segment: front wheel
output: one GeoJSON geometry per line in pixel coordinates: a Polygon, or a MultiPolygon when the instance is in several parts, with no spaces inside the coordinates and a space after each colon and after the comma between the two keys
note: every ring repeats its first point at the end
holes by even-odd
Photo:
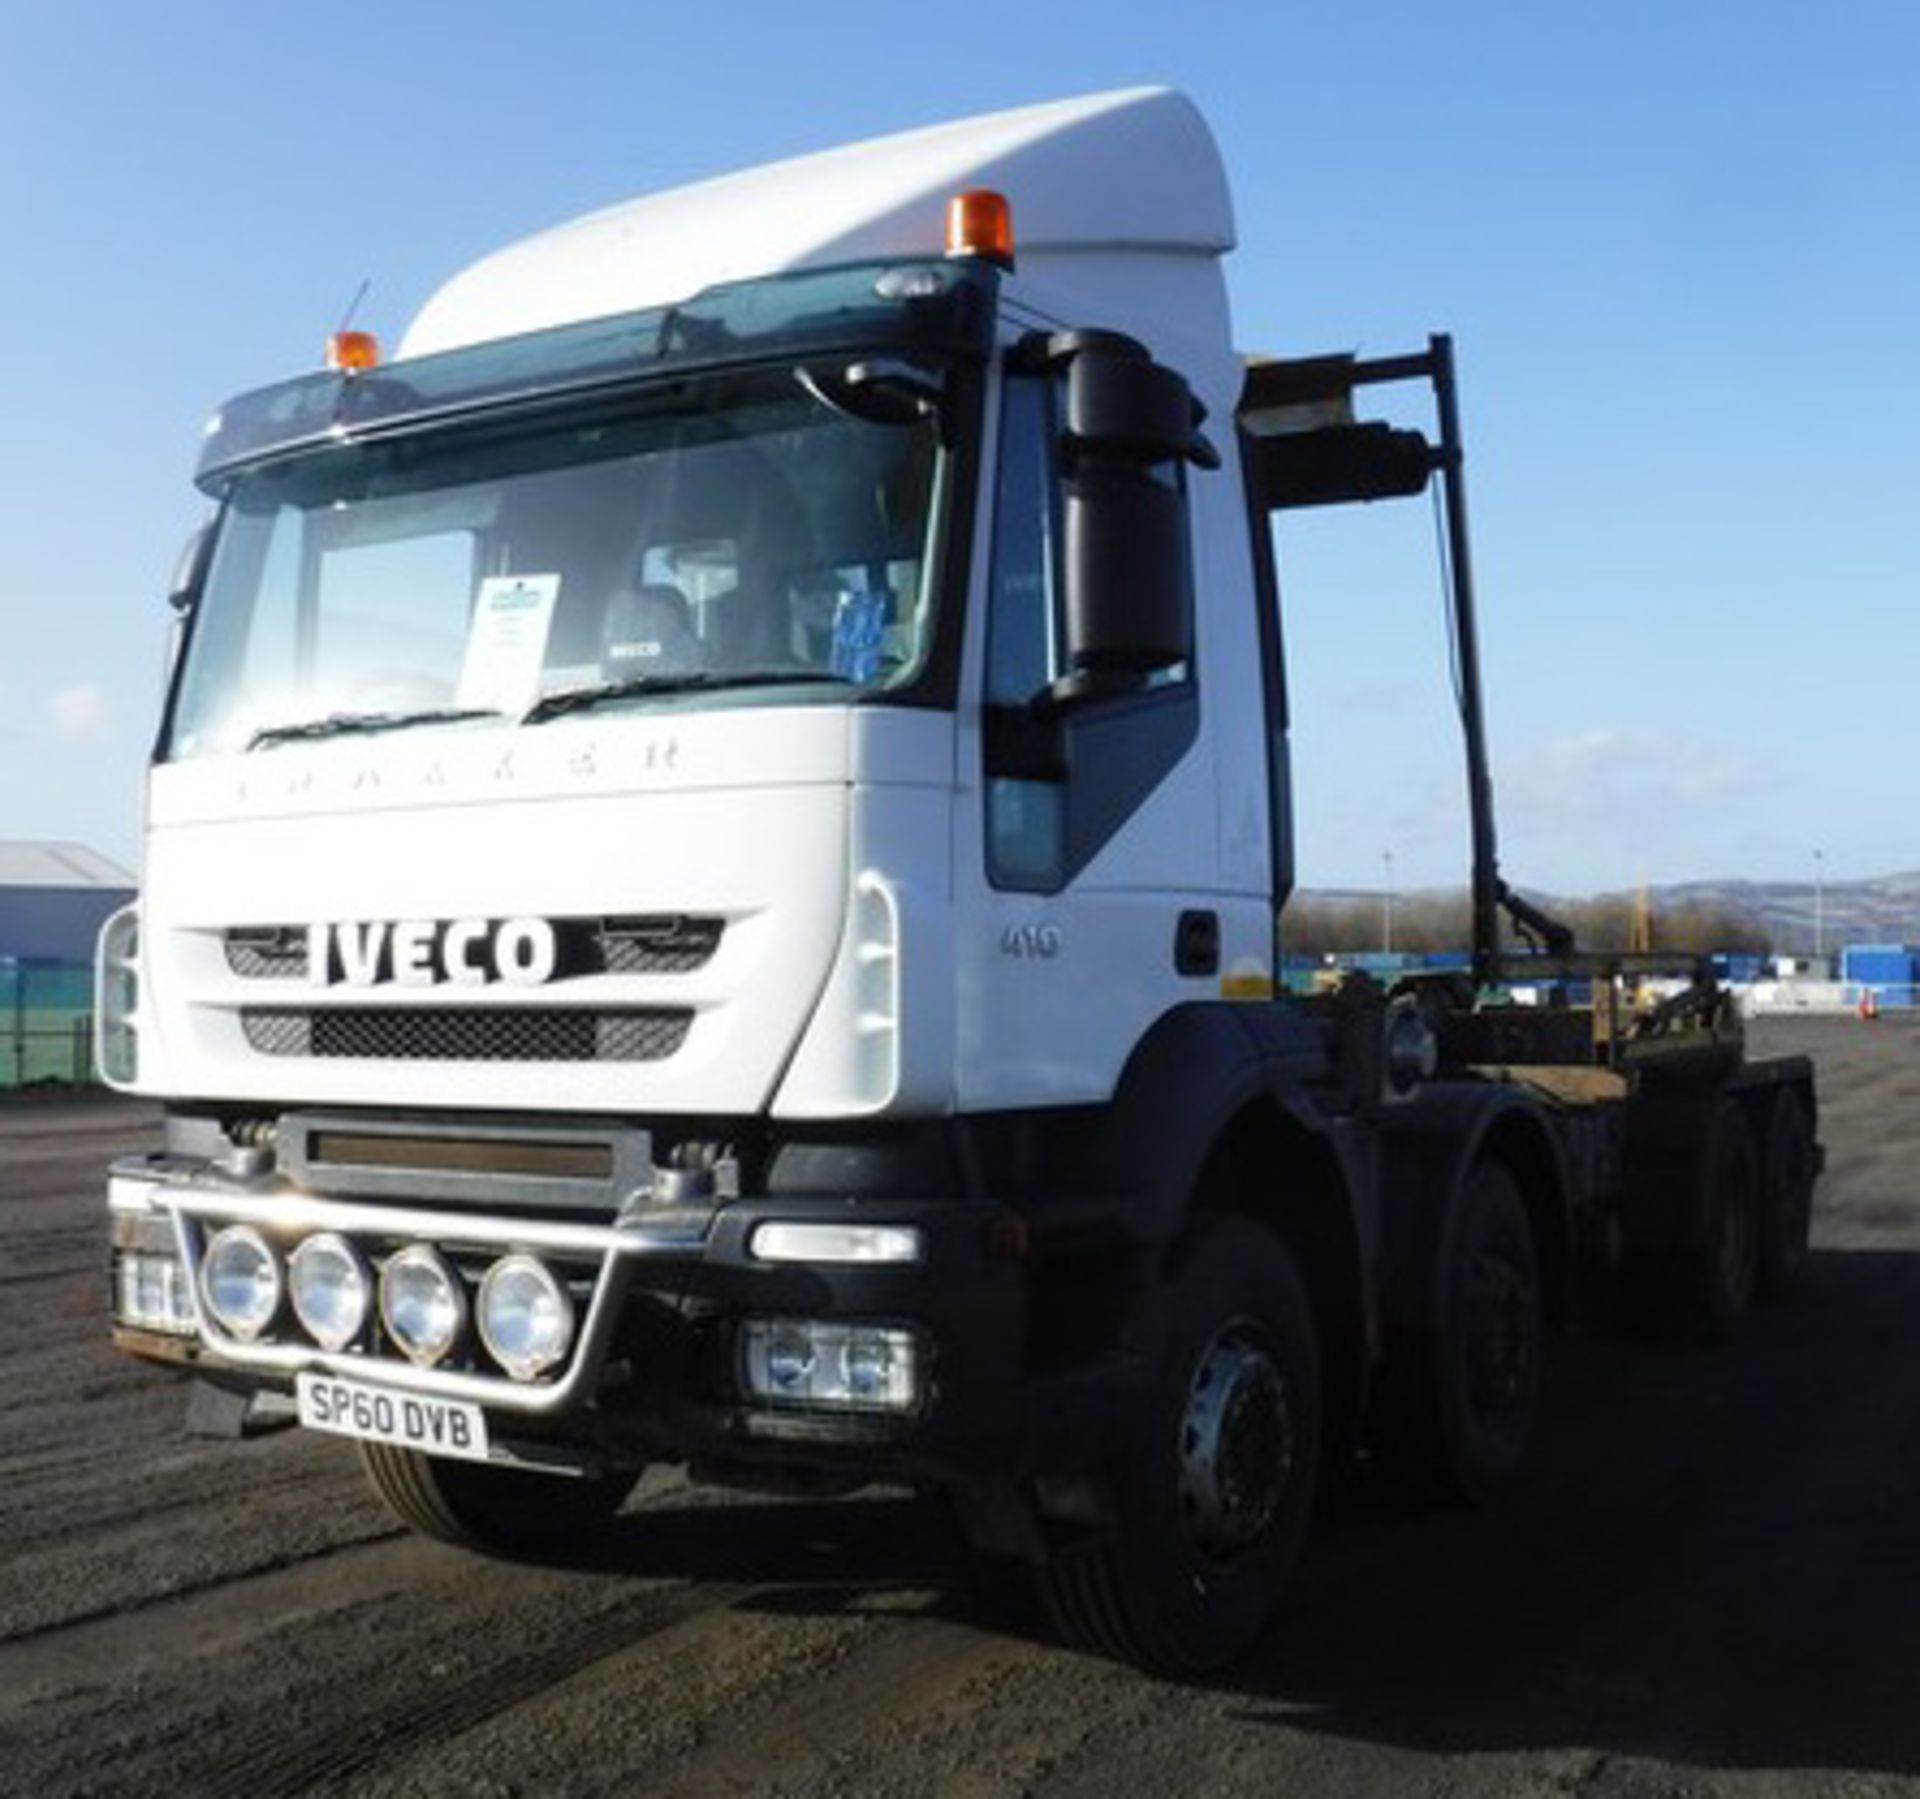
{"type": "Polygon", "coordinates": [[[639,1478],[639,1469],[574,1476],[554,1475],[482,1463],[432,1457],[412,1449],[368,1441],[357,1445],[364,1470],[376,1494],[400,1522],[434,1540],[510,1559],[541,1559],[577,1548],[617,1513],[639,1478]]]}
{"type": "Polygon", "coordinates": [[[1210,1215],[1199,1220],[1175,1270],[1167,1297],[1167,1339],[1125,1463],[1106,1477],[1112,1524],[1096,1538],[1060,1549],[1042,1571],[1043,1592],[1065,1636],[1079,1646],[1162,1673],[1188,1676],[1220,1667],[1244,1651],[1266,1626],[1296,1562],[1311,1518],[1319,1466],[1321,1405],[1317,1346],[1310,1301],[1293,1257],[1276,1235],[1243,1218],[1210,1215]]]}

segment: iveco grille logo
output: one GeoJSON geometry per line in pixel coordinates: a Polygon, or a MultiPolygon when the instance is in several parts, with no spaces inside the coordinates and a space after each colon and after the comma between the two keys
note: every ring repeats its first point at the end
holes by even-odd
{"type": "Polygon", "coordinates": [[[526,986],[543,984],[555,975],[559,944],[553,924],[541,918],[517,917],[498,922],[476,919],[313,923],[309,928],[308,978],[316,985],[372,986],[386,981],[407,987],[439,984],[480,985],[495,982],[526,986]]]}

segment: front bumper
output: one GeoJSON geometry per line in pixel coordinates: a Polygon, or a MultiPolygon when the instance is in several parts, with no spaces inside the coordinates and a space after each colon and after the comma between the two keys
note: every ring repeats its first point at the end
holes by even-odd
{"type": "Polygon", "coordinates": [[[1089,1370],[1034,1375],[1026,1351],[1033,1285],[1023,1232],[1005,1209],[980,1201],[746,1197],[691,1208],[631,1209],[609,1222],[315,1194],[275,1177],[241,1180],[210,1164],[164,1155],[116,1163],[111,1189],[116,1242],[169,1242],[181,1273],[170,1289],[182,1308],[175,1334],[125,1315],[116,1277],[116,1340],[132,1353],[188,1362],[227,1385],[280,1391],[309,1371],[480,1405],[501,1437],[594,1455],[735,1466],[797,1465],[865,1478],[1016,1476],[1079,1459],[1096,1410],[1088,1405],[1089,1370]],[[376,1265],[405,1244],[424,1243],[465,1266],[517,1250],[543,1258],[577,1282],[581,1320],[570,1356],[546,1377],[522,1382],[491,1368],[476,1347],[451,1366],[417,1366],[384,1341],[375,1324],[344,1349],[330,1352],[306,1337],[287,1310],[258,1341],[241,1341],[211,1316],[199,1286],[200,1263],[211,1234],[229,1224],[250,1224],[282,1250],[320,1230],[347,1237],[376,1265]],[[893,1410],[765,1401],[745,1390],[739,1336],[749,1319],[799,1319],[909,1330],[916,1341],[917,1390],[912,1406],[893,1410]],[[871,1264],[770,1262],[753,1254],[755,1228],[769,1222],[911,1226],[922,1247],[914,1262],[871,1264]]]}

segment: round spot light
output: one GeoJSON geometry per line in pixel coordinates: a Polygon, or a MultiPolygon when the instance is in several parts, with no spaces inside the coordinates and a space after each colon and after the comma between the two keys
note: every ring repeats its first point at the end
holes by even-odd
{"type": "Polygon", "coordinates": [[[200,1267],[199,1284],[203,1303],[222,1328],[234,1337],[250,1343],[266,1329],[279,1311],[282,1294],[282,1275],[277,1257],[258,1231],[251,1226],[239,1225],[224,1228],[209,1241],[200,1267]]]}
{"type": "Polygon", "coordinates": [[[436,1251],[418,1243],[401,1250],[389,1259],[381,1275],[379,1298],[381,1318],[388,1336],[413,1363],[430,1366],[444,1360],[460,1339],[466,1327],[468,1308],[464,1284],[436,1251]]]}
{"type": "Polygon", "coordinates": [[[517,1253],[504,1257],[490,1268],[481,1282],[477,1308],[480,1334],[490,1355],[513,1379],[531,1381],[564,1359],[572,1343],[575,1323],[574,1308],[569,1294],[553,1273],[531,1255],[517,1253]]]}
{"type": "Polygon", "coordinates": [[[361,1334],[371,1307],[373,1285],[366,1264],[353,1245],[337,1233],[327,1232],[308,1237],[293,1251],[288,1264],[288,1284],[295,1313],[303,1327],[321,1347],[337,1353],[361,1334]]]}

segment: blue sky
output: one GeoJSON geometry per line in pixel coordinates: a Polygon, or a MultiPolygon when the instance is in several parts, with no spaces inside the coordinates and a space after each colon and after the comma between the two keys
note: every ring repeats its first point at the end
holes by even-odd
{"type": "MultiPolygon", "coordinates": [[[[166,574],[200,507],[188,479],[202,418],[227,394],[306,369],[363,277],[373,278],[361,318],[391,342],[438,282],[490,247],[598,204],[725,169],[972,111],[1150,80],[1187,88],[1214,124],[1235,186],[1242,247],[1228,265],[1242,346],[1280,353],[1411,348],[1440,327],[1459,343],[1492,742],[1509,876],[1562,891],[1719,875],[1808,879],[1817,848],[1830,878],[1920,866],[1910,795],[1920,731],[1920,163],[1920,9],[1909,4],[1305,5],[735,5],[239,3],[0,0],[0,323],[11,402],[0,510],[10,581],[0,600],[0,836],[66,836],[133,859],[140,767],[157,708],[166,574]]],[[[1401,886],[1460,879],[1466,854],[1430,513],[1404,501],[1283,531],[1303,881],[1373,885],[1390,850],[1401,886]]]]}

